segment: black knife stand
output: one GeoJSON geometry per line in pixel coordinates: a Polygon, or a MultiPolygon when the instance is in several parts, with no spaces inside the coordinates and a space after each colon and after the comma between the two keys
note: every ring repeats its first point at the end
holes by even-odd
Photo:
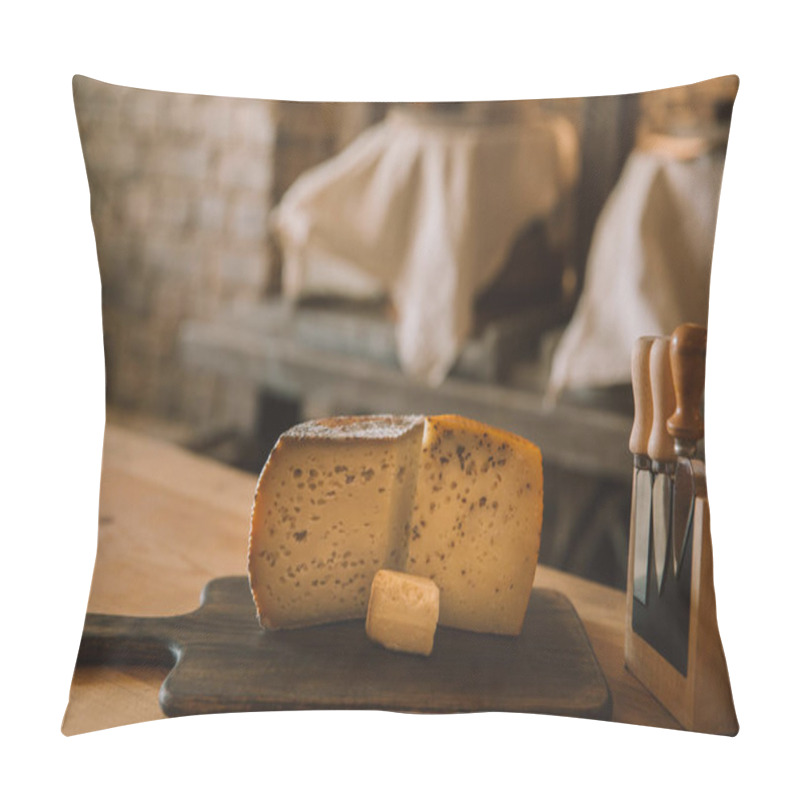
{"type": "Polygon", "coordinates": [[[631,530],[628,569],[625,647],[625,665],[687,730],[724,735],[735,735],[739,730],[733,702],[726,661],[717,625],[709,515],[702,462],[695,461],[697,484],[692,522],[684,558],[688,560],[680,572],[688,578],[688,585],[673,573],[666,574],[664,589],[660,593],[655,589],[652,574],[648,579],[647,603],[643,604],[633,595],[634,555],[635,536],[631,530]]]}

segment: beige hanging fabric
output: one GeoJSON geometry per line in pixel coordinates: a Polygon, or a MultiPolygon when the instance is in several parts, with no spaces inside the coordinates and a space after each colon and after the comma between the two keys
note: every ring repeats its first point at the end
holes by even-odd
{"type": "Polygon", "coordinates": [[[566,390],[606,387],[630,382],[632,348],[637,338],[644,335],[665,335],[687,321],[707,326],[711,262],[724,159],[724,155],[718,151],[680,159],[666,153],[633,151],[596,224],[588,258],[583,291],[574,314],[554,353],[550,376],[550,396],[566,390]]]}
{"type": "Polygon", "coordinates": [[[378,295],[391,297],[397,316],[396,338],[400,364],[406,373],[435,386],[445,378],[471,331],[474,297],[497,276],[519,231],[534,218],[546,218],[575,181],[578,163],[577,137],[571,123],[559,117],[536,123],[469,123],[397,110],[365,132],[339,155],[302,175],[288,191],[274,212],[274,222],[284,257],[283,292],[290,298],[326,294],[363,298],[378,295]]]}

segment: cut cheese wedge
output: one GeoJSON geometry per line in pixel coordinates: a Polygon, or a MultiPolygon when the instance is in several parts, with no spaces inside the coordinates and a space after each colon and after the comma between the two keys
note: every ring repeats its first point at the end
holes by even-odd
{"type": "Polygon", "coordinates": [[[252,514],[248,562],[250,584],[261,624],[269,628],[291,628],[326,622],[365,617],[373,577],[380,568],[402,569],[407,561],[408,521],[414,495],[424,421],[422,417],[336,417],[297,425],[282,435],[273,449],[259,479],[252,514]]]}
{"type": "Polygon", "coordinates": [[[518,436],[456,415],[427,418],[420,461],[420,471],[410,525],[411,532],[407,572],[433,579],[440,591],[440,624],[480,632],[517,635],[522,627],[538,559],[543,506],[543,482],[541,454],[537,446],[518,436]]]}
{"type": "Polygon", "coordinates": [[[538,557],[542,517],[542,467],[540,449],[521,437],[457,416],[381,416],[332,418],[298,425],[280,436],[260,476],[252,513],[248,561],[250,584],[261,625],[270,628],[289,628],[366,617],[371,587],[377,571],[384,569],[412,574],[433,581],[440,591],[439,624],[475,631],[517,635],[522,627],[538,557]]]}

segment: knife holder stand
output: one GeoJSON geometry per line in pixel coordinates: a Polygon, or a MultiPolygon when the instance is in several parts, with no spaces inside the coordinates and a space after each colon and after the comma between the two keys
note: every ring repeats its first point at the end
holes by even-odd
{"type": "Polygon", "coordinates": [[[703,486],[695,497],[691,549],[691,583],[688,637],[688,653],[685,675],[677,669],[633,629],[633,593],[634,537],[631,530],[628,569],[625,644],[625,661],[627,669],[644,685],[687,730],[733,736],[739,731],[733,702],[726,661],[717,625],[708,503],[703,486]]]}

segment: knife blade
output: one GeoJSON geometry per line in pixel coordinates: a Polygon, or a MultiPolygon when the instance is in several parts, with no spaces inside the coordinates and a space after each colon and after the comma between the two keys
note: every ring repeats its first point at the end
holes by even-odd
{"type": "Polygon", "coordinates": [[[653,482],[652,513],[653,549],[657,589],[660,595],[663,588],[667,563],[672,510],[673,488],[676,459],[673,440],[667,429],[666,421],[675,411],[675,397],[669,356],[670,346],[670,336],[659,337],[653,342],[650,355],[650,378],[653,401],[653,417],[647,452],[651,462],[654,475],[653,482]]]}
{"type": "Polygon", "coordinates": [[[673,506],[672,540],[673,544],[673,560],[676,576],[679,571],[693,513],[696,490],[693,460],[698,441],[704,436],[704,424],[702,412],[702,398],[704,390],[707,331],[704,327],[688,323],[678,327],[673,334],[670,344],[670,360],[676,403],[675,411],[667,420],[668,433],[673,437],[677,460],[673,506]]]}
{"type": "Polygon", "coordinates": [[[650,352],[655,337],[639,337],[632,350],[631,370],[634,405],[634,419],[629,442],[629,448],[634,457],[632,505],[633,596],[643,604],[647,604],[647,595],[651,508],[652,476],[647,449],[652,423],[652,397],[649,372],[650,352]]]}

